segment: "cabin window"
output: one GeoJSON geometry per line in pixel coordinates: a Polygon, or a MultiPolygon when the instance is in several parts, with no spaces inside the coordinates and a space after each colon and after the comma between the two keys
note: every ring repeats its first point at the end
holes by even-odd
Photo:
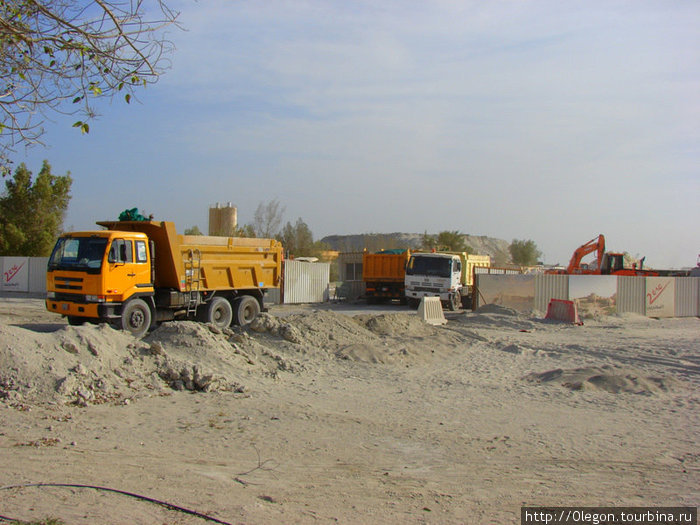
{"type": "Polygon", "coordinates": [[[136,263],[143,263],[147,262],[147,258],[146,241],[135,240],[136,252],[136,263]]]}
{"type": "Polygon", "coordinates": [[[132,242],[124,239],[114,239],[110,248],[108,261],[111,263],[128,263],[133,262],[133,257],[132,242]]]}

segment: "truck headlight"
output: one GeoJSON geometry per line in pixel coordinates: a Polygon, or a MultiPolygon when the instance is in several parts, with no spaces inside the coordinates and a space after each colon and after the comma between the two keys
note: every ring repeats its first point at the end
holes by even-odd
{"type": "Polygon", "coordinates": [[[105,300],[104,296],[90,295],[86,295],[85,298],[87,302],[105,302],[105,300]]]}
{"type": "Polygon", "coordinates": [[[55,292],[50,292],[52,291],[48,292],[47,293],[46,295],[47,299],[55,299],[56,295],[55,292]]]}

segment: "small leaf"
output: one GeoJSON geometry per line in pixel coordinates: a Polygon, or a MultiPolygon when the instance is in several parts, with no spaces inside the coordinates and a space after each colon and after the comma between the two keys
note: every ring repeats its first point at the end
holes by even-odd
{"type": "Polygon", "coordinates": [[[83,123],[82,121],[78,121],[76,122],[71,126],[74,127],[82,127],[83,123]]]}
{"type": "Polygon", "coordinates": [[[89,126],[87,123],[83,123],[81,127],[81,132],[82,134],[86,134],[89,133],[89,126]]]}
{"type": "Polygon", "coordinates": [[[74,98],[72,102],[74,103],[74,104],[79,102],[81,101],[83,97],[81,96],[77,96],[79,97],[74,98]]]}
{"type": "Polygon", "coordinates": [[[129,104],[131,99],[131,95],[130,94],[126,94],[125,96],[125,100],[127,104],[129,104]]]}

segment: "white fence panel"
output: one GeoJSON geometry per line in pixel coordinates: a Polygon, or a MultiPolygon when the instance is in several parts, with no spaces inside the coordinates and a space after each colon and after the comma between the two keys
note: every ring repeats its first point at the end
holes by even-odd
{"type": "Polygon", "coordinates": [[[700,316],[700,277],[678,277],[676,280],[675,315],[678,317],[687,317],[700,316]]]}
{"type": "Polygon", "coordinates": [[[554,275],[538,274],[535,280],[535,310],[546,313],[550,300],[552,299],[569,300],[569,281],[567,275],[554,275]]]}
{"type": "Polygon", "coordinates": [[[330,274],[330,263],[314,263],[290,260],[286,260],[284,270],[284,284],[283,303],[288,304],[313,303],[326,302],[329,300],[330,274]]]}
{"type": "Polygon", "coordinates": [[[49,257],[30,257],[29,282],[28,291],[33,294],[44,294],[46,291],[46,272],[49,257]]]}

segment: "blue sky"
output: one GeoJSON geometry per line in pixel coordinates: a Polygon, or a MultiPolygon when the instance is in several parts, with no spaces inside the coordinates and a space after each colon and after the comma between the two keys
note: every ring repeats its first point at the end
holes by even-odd
{"type": "Polygon", "coordinates": [[[83,230],[132,206],[176,223],[179,230],[196,224],[205,231],[210,204],[232,201],[239,209],[239,222],[249,222],[258,203],[277,198],[286,208],[285,221],[303,217],[317,238],[332,234],[458,230],[469,234],[535,241],[548,263],[566,263],[575,248],[602,232],[610,249],[647,257],[647,264],[659,267],[694,266],[700,247],[700,5],[697,1],[409,1],[172,1],[186,32],[168,32],[177,47],[169,71],[128,106],[120,99],[96,105],[100,116],[85,137],[70,126],[74,118],[57,118],[47,125],[46,148],[33,148],[14,157],[36,173],[46,158],[58,175],[70,171],[75,181],[65,226],[83,230]]]}

